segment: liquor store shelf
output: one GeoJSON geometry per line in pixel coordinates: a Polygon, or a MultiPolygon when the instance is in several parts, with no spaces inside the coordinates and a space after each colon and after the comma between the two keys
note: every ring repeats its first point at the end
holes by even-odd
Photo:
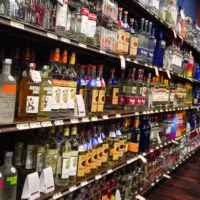
{"type": "MultiPolygon", "coordinates": [[[[192,133],[196,131],[199,132],[200,128],[193,130],[184,134],[180,137],[179,137],[174,140],[169,140],[164,142],[149,149],[149,151],[140,154],[135,156],[132,158],[126,158],[115,165],[112,165],[112,167],[104,167],[103,171],[98,172],[94,175],[79,180],[73,185],[66,187],[56,187],[55,191],[51,193],[43,195],[42,193],[41,197],[37,199],[40,200],[53,200],[58,199],[65,196],[70,193],[83,187],[110,174],[130,164],[139,159],[143,160],[145,159],[144,157],[158,149],[163,148],[163,147],[173,143],[178,144],[178,142],[181,138],[189,136],[192,133]]],[[[149,186],[144,188],[143,190],[141,187],[140,191],[135,192],[136,195],[140,194],[142,195],[152,188],[153,187],[164,178],[167,176],[165,175],[161,178],[156,180],[156,182],[154,183],[149,184],[149,186]]],[[[174,166],[171,171],[167,171],[166,175],[170,173],[174,170],[192,155],[192,153],[191,153],[174,166]]]]}
{"type": "Polygon", "coordinates": [[[141,115],[147,115],[159,113],[170,112],[181,111],[195,109],[199,110],[200,106],[184,106],[180,107],[170,108],[157,109],[153,109],[146,111],[137,112],[135,111],[115,110],[104,110],[104,114],[85,116],[87,117],[71,117],[67,118],[49,119],[40,120],[28,121],[19,121],[9,124],[0,124],[0,133],[4,133],[18,131],[33,129],[35,129],[55,126],[68,125],[83,123],[95,122],[99,121],[103,121],[112,119],[116,119],[130,117],[141,115]]]}
{"type": "MultiPolygon", "coordinates": [[[[116,59],[120,61],[120,55],[112,52],[106,51],[97,47],[92,46],[77,42],[77,41],[72,40],[65,37],[62,37],[56,34],[34,26],[18,21],[9,19],[2,16],[0,16],[0,24],[13,28],[17,30],[18,29],[22,31],[46,38],[46,40],[52,40],[63,43],[64,44],[70,45],[74,47],[81,48],[87,51],[95,53],[109,57],[113,59],[116,59]]],[[[162,69],[147,63],[139,62],[136,60],[127,56],[126,57],[126,62],[131,64],[132,63],[133,63],[142,67],[148,68],[152,70],[153,69],[154,69],[158,77],[159,73],[159,72],[167,74],[167,75],[171,80],[171,76],[181,78],[189,81],[192,82],[200,83],[200,81],[197,80],[192,78],[188,78],[183,75],[178,74],[167,70],[162,69]]],[[[140,5],[142,4],[137,3],[140,5]]]]}

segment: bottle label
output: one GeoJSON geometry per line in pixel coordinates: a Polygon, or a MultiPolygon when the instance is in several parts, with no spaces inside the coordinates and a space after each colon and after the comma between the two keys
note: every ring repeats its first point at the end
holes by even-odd
{"type": "Polygon", "coordinates": [[[139,47],[138,47],[137,51],[137,55],[138,57],[142,57],[144,55],[143,52],[143,48],[139,47]]]}
{"type": "Polygon", "coordinates": [[[91,172],[91,168],[93,156],[92,151],[89,151],[86,155],[86,160],[85,173],[88,174],[91,172]]]}
{"type": "Polygon", "coordinates": [[[98,155],[98,149],[93,149],[92,152],[92,158],[91,169],[95,170],[97,166],[96,163],[97,163],[98,155]]]}
{"type": "Polygon", "coordinates": [[[98,155],[98,160],[97,158],[96,165],[97,167],[101,167],[102,162],[101,164],[102,158],[102,147],[98,147],[97,151],[98,155]]]}
{"type": "Polygon", "coordinates": [[[79,155],[78,164],[78,172],[77,176],[80,177],[84,177],[85,173],[86,158],[86,156],[84,155],[79,155]]]}
{"type": "Polygon", "coordinates": [[[60,31],[62,30],[64,33],[66,29],[67,19],[67,17],[66,19],[68,6],[69,5],[65,4],[61,5],[57,3],[57,7],[56,12],[57,10],[56,17],[57,15],[56,20],[56,28],[60,31]]]}
{"type": "Polygon", "coordinates": [[[134,106],[136,105],[136,99],[138,98],[131,96],[125,96],[125,105],[134,106]]]}
{"type": "Polygon", "coordinates": [[[56,171],[57,157],[57,155],[58,151],[54,149],[52,150],[53,149],[48,149],[46,153],[46,160],[45,167],[51,167],[53,172],[53,175],[55,175],[56,171]]]}
{"type": "Polygon", "coordinates": [[[70,176],[76,176],[77,172],[77,168],[78,158],[78,151],[71,151],[70,154],[71,155],[70,158],[70,176]]]}
{"type": "Polygon", "coordinates": [[[17,183],[17,175],[15,176],[8,176],[6,179],[7,183],[8,181],[10,185],[16,185],[17,183]]]}
{"type": "Polygon", "coordinates": [[[6,122],[9,121],[10,123],[13,122],[14,118],[15,103],[16,95],[16,85],[4,84],[2,85],[0,85],[0,104],[1,116],[2,116],[1,123],[2,121],[6,122]]]}
{"type": "Polygon", "coordinates": [[[99,90],[98,99],[98,103],[97,112],[103,112],[104,108],[105,100],[105,90],[101,90],[103,89],[99,90]]]}
{"type": "Polygon", "coordinates": [[[120,105],[124,105],[125,103],[125,96],[121,95],[118,97],[118,104],[120,105]]]}
{"type": "Polygon", "coordinates": [[[69,157],[67,158],[63,158],[62,161],[62,170],[61,179],[65,179],[69,178],[70,170],[70,158],[69,157]]]}
{"type": "Polygon", "coordinates": [[[106,163],[108,158],[108,148],[109,148],[108,144],[103,144],[102,149],[102,163],[106,163]]]}
{"type": "Polygon", "coordinates": [[[44,152],[37,152],[36,161],[36,171],[38,172],[42,172],[42,171],[44,167],[44,152]]]}
{"type": "Polygon", "coordinates": [[[119,156],[119,145],[116,141],[116,144],[115,142],[113,148],[110,149],[110,155],[112,158],[112,160],[118,160],[119,156]]]}
{"type": "Polygon", "coordinates": [[[29,90],[31,90],[33,94],[37,94],[38,96],[40,89],[40,87],[35,85],[30,85],[29,88],[29,90]]]}
{"type": "Polygon", "coordinates": [[[15,149],[14,153],[15,151],[14,162],[15,166],[22,166],[23,164],[23,151],[24,149],[22,144],[18,143],[16,143],[15,149]]]}
{"type": "Polygon", "coordinates": [[[34,149],[30,150],[27,150],[26,159],[26,163],[25,168],[28,169],[33,169],[35,166],[35,162],[34,164],[35,158],[35,153],[34,149]]]}
{"type": "Polygon", "coordinates": [[[131,37],[130,42],[130,48],[129,55],[132,56],[136,56],[137,54],[138,40],[139,39],[135,37],[131,37]]]}
{"type": "Polygon", "coordinates": [[[41,98],[40,107],[40,111],[46,112],[50,112],[51,110],[51,108],[52,96],[47,95],[43,95],[39,98],[41,98]]]}
{"type": "Polygon", "coordinates": [[[60,109],[61,95],[61,88],[57,86],[53,86],[52,91],[52,109],[56,110],[60,109]]]}
{"type": "Polygon", "coordinates": [[[137,153],[139,150],[139,144],[137,143],[128,143],[128,151],[130,152],[137,153]]]}
{"type": "Polygon", "coordinates": [[[113,88],[112,95],[112,105],[117,105],[118,103],[119,89],[120,88],[113,88]]]}
{"type": "Polygon", "coordinates": [[[62,109],[67,109],[67,105],[69,94],[68,92],[69,88],[65,87],[60,87],[61,92],[60,107],[62,109]]]}
{"type": "Polygon", "coordinates": [[[120,140],[119,143],[119,157],[123,157],[125,149],[125,141],[124,140],[120,140]]]}
{"type": "Polygon", "coordinates": [[[38,96],[27,96],[26,105],[26,113],[38,113],[39,98],[38,96]]]}
{"type": "Polygon", "coordinates": [[[97,112],[97,107],[98,103],[97,105],[98,95],[98,90],[94,89],[96,90],[92,90],[92,93],[91,98],[92,96],[91,100],[92,98],[91,105],[91,110],[89,111],[93,112],[97,112]]]}

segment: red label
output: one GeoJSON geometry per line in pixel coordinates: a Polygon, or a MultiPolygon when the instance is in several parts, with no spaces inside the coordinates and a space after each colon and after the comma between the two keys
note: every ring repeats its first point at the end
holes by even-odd
{"type": "Polygon", "coordinates": [[[88,15],[88,19],[91,20],[96,21],[97,19],[97,15],[93,13],[89,13],[88,15]]]}
{"type": "Polygon", "coordinates": [[[125,104],[125,96],[119,96],[118,99],[118,104],[123,105],[125,104]]]}
{"type": "Polygon", "coordinates": [[[136,104],[136,97],[128,96],[126,96],[125,99],[125,103],[126,105],[135,106],[136,104]]]}
{"type": "Polygon", "coordinates": [[[87,8],[82,8],[81,10],[81,14],[84,15],[88,16],[89,12],[89,9],[87,8]]]}
{"type": "Polygon", "coordinates": [[[3,181],[0,181],[0,190],[3,189],[3,181]]]}

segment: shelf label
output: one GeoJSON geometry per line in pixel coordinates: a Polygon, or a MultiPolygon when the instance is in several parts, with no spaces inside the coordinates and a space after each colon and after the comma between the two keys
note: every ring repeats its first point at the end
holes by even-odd
{"type": "Polygon", "coordinates": [[[144,66],[148,67],[148,64],[146,62],[144,66]]]}
{"type": "Polygon", "coordinates": [[[46,122],[41,122],[42,127],[48,127],[52,126],[52,125],[51,121],[44,121],[46,122]]]}
{"type": "Polygon", "coordinates": [[[18,130],[22,130],[29,129],[30,128],[28,123],[24,123],[26,124],[17,124],[17,126],[16,126],[18,130]]]}
{"type": "Polygon", "coordinates": [[[171,178],[169,175],[165,174],[163,174],[163,178],[164,177],[168,179],[172,179],[171,178]]]}
{"type": "Polygon", "coordinates": [[[87,48],[87,45],[82,43],[79,43],[79,47],[86,48],[87,48]]]}
{"type": "Polygon", "coordinates": [[[89,183],[87,181],[83,181],[82,183],[81,181],[81,186],[83,187],[87,185],[89,183]]]}
{"type": "Polygon", "coordinates": [[[113,171],[114,170],[110,169],[108,170],[107,171],[108,175],[109,174],[113,172],[113,171]]]}
{"type": "Polygon", "coordinates": [[[63,120],[55,120],[54,122],[56,126],[64,125],[64,124],[63,120]]]}
{"type": "Polygon", "coordinates": [[[57,40],[58,38],[58,36],[54,34],[47,32],[47,37],[49,37],[49,38],[57,40]]]}
{"type": "Polygon", "coordinates": [[[79,123],[79,120],[77,119],[71,119],[71,123],[76,123],[74,124],[79,123]]]}
{"type": "Polygon", "coordinates": [[[16,28],[23,29],[24,29],[24,24],[17,22],[11,20],[10,23],[10,25],[16,28]]]}
{"type": "Polygon", "coordinates": [[[136,199],[141,200],[147,200],[143,197],[144,196],[138,195],[137,194],[136,199]]]}
{"type": "Polygon", "coordinates": [[[137,157],[143,161],[143,163],[147,163],[147,160],[144,156],[140,155],[137,157]]]}
{"type": "Polygon", "coordinates": [[[91,121],[98,121],[98,117],[93,117],[92,116],[91,121]]]}
{"type": "Polygon", "coordinates": [[[76,185],[69,188],[70,193],[71,192],[75,191],[77,189],[76,185]]]}
{"type": "MultiPolygon", "coordinates": [[[[142,155],[145,156],[148,154],[144,152],[142,155]]],[[[139,158],[139,157],[138,156],[138,158],[139,158]]]]}
{"type": "Polygon", "coordinates": [[[108,116],[108,115],[105,115],[101,117],[105,120],[110,118],[108,116]]]}
{"type": "Polygon", "coordinates": [[[136,60],[132,61],[136,64],[138,64],[138,61],[136,60]]]}
{"type": "Polygon", "coordinates": [[[172,143],[177,144],[179,144],[177,141],[173,140],[172,139],[172,143]]]}
{"type": "Polygon", "coordinates": [[[41,126],[40,122],[36,122],[34,123],[30,123],[30,128],[40,128],[41,126]]]}
{"type": "Polygon", "coordinates": [[[156,183],[151,183],[151,186],[154,186],[155,184],[156,183]]]}
{"type": "Polygon", "coordinates": [[[105,54],[106,54],[106,51],[101,49],[100,48],[100,53],[105,54]]]}
{"type": "Polygon", "coordinates": [[[155,73],[157,77],[159,76],[159,72],[157,67],[155,65],[154,70],[155,68],[155,73]]]}
{"type": "Polygon", "coordinates": [[[157,146],[156,148],[158,151],[159,147],[159,146],[157,146]]]}
{"type": "Polygon", "coordinates": [[[89,118],[82,118],[82,122],[89,122],[90,121],[89,118]]]}
{"type": "Polygon", "coordinates": [[[122,70],[126,69],[126,61],[124,56],[120,56],[121,69],[124,69],[122,70]]]}
{"type": "Polygon", "coordinates": [[[150,149],[150,153],[154,152],[154,150],[152,149],[150,149]]]}
{"type": "Polygon", "coordinates": [[[95,180],[98,180],[102,177],[100,173],[99,175],[97,175],[95,176],[95,180]]]}
{"type": "Polygon", "coordinates": [[[139,115],[139,112],[135,112],[135,115],[139,115]]]}
{"type": "Polygon", "coordinates": [[[116,118],[121,118],[121,114],[116,114],[116,118]]]}
{"type": "Polygon", "coordinates": [[[148,113],[145,111],[143,111],[143,114],[146,115],[148,113]]]}
{"type": "Polygon", "coordinates": [[[159,179],[156,179],[157,184],[159,181],[159,179]]]}
{"type": "Polygon", "coordinates": [[[126,61],[131,62],[131,59],[128,57],[127,56],[126,61]]]}
{"type": "Polygon", "coordinates": [[[67,43],[71,43],[71,42],[68,38],[62,37],[61,36],[61,41],[67,43]]]}
{"type": "Polygon", "coordinates": [[[61,197],[62,197],[62,196],[61,192],[58,193],[53,195],[53,199],[55,200],[61,197]]]}

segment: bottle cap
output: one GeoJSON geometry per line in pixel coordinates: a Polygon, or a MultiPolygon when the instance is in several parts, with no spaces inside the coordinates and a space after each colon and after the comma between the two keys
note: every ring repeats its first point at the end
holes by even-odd
{"type": "Polygon", "coordinates": [[[100,70],[103,70],[103,64],[102,64],[98,66],[99,71],[100,70]]]}
{"type": "Polygon", "coordinates": [[[36,68],[36,64],[34,63],[30,63],[29,66],[32,70],[35,70],[36,68]]]}
{"type": "Polygon", "coordinates": [[[12,63],[12,59],[7,58],[4,60],[4,64],[8,64],[11,65],[12,63]]]}
{"type": "Polygon", "coordinates": [[[4,156],[7,157],[13,157],[13,152],[9,151],[5,151],[4,156]]]}
{"type": "Polygon", "coordinates": [[[134,22],[134,18],[130,18],[130,22],[133,23],[134,22]]]}
{"type": "Polygon", "coordinates": [[[128,15],[128,11],[124,11],[124,14],[127,15],[128,15]]]}
{"type": "Polygon", "coordinates": [[[117,9],[122,12],[124,10],[122,9],[124,8],[120,7],[117,9]]]}
{"type": "Polygon", "coordinates": [[[93,70],[96,70],[96,66],[94,64],[92,67],[93,70]]]}

